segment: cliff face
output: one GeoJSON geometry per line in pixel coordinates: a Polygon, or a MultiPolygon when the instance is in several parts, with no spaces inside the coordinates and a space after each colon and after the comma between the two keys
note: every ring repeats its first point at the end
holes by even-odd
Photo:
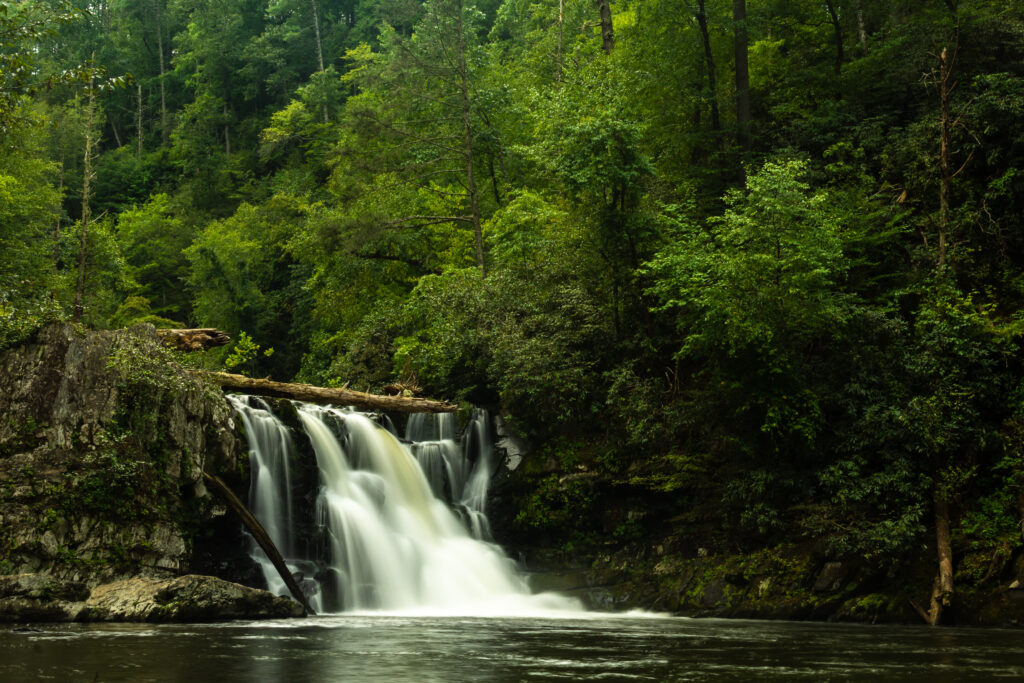
{"type": "MultiPolygon", "coordinates": [[[[245,445],[238,437],[230,408],[218,389],[201,381],[173,362],[175,357],[161,345],[151,327],[88,333],[74,327],[57,325],[42,330],[31,343],[0,353],[0,575],[35,577],[11,582],[10,598],[42,600],[67,593],[62,587],[77,587],[70,593],[86,595],[96,586],[132,578],[166,580],[191,572],[200,559],[196,548],[209,547],[209,530],[238,527],[217,522],[225,513],[203,486],[203,469],[238,483],[248,468],[245,445]],[[26,592],[24,586],[41,582],[42,589],[26,592]]],[[[5,592],[0,589],[0,617],[4,609],[5,592]]],[[[241,543],[236,531],[229,545],[241,543]]],[[[84,618],[67,612],[63,618],[84,618]]]]}

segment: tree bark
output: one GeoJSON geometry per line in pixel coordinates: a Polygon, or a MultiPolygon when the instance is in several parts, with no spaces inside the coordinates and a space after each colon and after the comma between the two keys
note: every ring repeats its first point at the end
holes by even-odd
{"type": "Polygon", "coordinates": [[[862,56],[867,54],[867,32],[862,4],[862,0],[857,0],[856,7],[856,11],[858,34],[861,54],[862,56]]]}
{"type": "Polygon", "coordinates": [[[698,10],[696,17],[701,34],[708,74],[708,85],[711,108],[712,130],[717,133],[721,130],[720,114],[717,93],[717,80],[713,53],[708,30],[708,23],[704,0],[698,0],[698,10]]]}
{"type": "Polygon", "coordinates": [[[950,198],[953,175],[951,161],[951,135],[953,123],[951,111],[951,94],[955,84],[952,79],[953,64],[956,54],[950,56],[947,48],[943,48],[940,58],[940,96],[941,118],[940,151],[940,211],[937,262],[938,269],[944,268],[946,264],[950,223],[950,198]]]}
{"type": "MultiPolygon", "coordinates": [[[[315,33],[316,49],[319,71],[322,75],[325,71],[318,11],[316,0],[311,0],[312,13],[315,33]]],[[[329,122],[327,105],[326,100],[322,106],[323,123],[326,124],[329,122]]]]}
{"type": "Polygon", "coordinates": [[[383,396],[341,388],[326,388],[303,384],[278,382],[266,379],[256,379],[238,375],[220,372],[196,371],[225,389],[250,394],[291,399],[327,405],[345,405],[374,410],[415,413],[433,413],[456,412],[459,406],[446,402],[422,398],[396,396],[383,396]]]}
{"type": "Polygon", "coordinates": [[[306,615],[316,615],[315,611],[309,606],[308,602],[269,535],[258,521],[224,482],[220,478],[204,472],[204,479],[216,489],[236,514],[269,558],[295,600],[303,607],[306,615]]]}
{"type": "Polygon", "coordinates": [[[928,623],[933,626],[939,624],[943,610],[947,606],[954,591],[950,522],[949,501],[937,493],[934,502],[938,564],[938,571],[933,587],[930,608],[928,614],[928,623]]]}
{"type": "Polygon", "coordinates": [[[564,0],[559,0],[558,17],[557,47],[556,56],[556,67],[555,82],[560,84],[562,76],[563,42],[563,20],[564,0]]]}
{"type": "Polygon", "coordinates": [[[230,129],[228,121],[229,112],[227,102],[225,99],[223,106],[224,128],[225,156],[230,157],[231,155],[231,150],[230,129]]]}
{"type": "Polygon", "coordinates": [[[844,60],[844,50],[842,26],[836,7],[834,0],[826,0],[826,6],[830,16],[833,27],[836,51],[834,66],[834,72],[836,76],[840,75],[842,64],[844,60]]]}
{"type": "Polygon", "coordinates": [[[610,54],[614,46],[614,31],[610,7],[610,0],[596,0],[599,9],[602,46],[603,51],[607,54],[610,54]]]}
{"type": "Polygon", "coordinates": [[[463,1],[459,0],[457,24],[458,36],[458,67],[463,126],[463,139],[467,186],[471,207],[471,216],[474,233],[476,263],[480,270],[482,279],[486,277],[481,221],[478,191],[474,175],[474,159],[473,136],[468,83],[468,70],[465,47],[463,18],[464,6],[463,1]]]}
{"type": "Polygon", "coordinates": [[[141,84],[137,84],[137,114],[136,118],[137,136],[137,158],[141,159],[143,148],[143,134],[142,89],[141,84]]]}
{"type": "Polygon", "coordinates": [[[737,118],[737,135],[739,144],[746,149],[750,146],[750,122],[751,118],[750,101],[750,85],[748,59],[748,39],[746,5],[746,0],[733,0],[734,41],[735,74],[737,118]]]}
{"type": "Polygon", "coordinates": [[[77,278],[72,318],[73,322],[80,322],[84,309],[84,297],[87,261],[87,239],[89,223],[91,216],[90,200],[91,190],[91,184],[94,174],[92,168],[92,153],[95,142],[93,138],[93,132],[95,116],[95,94],[94,81],[90,79],[86,117],[85,144],[83,159],[83,178],[81,228],[80,233],[80,249],[77,278]]]}
{"type": "Polygon", "coordinates": [[[155,6],[157,41],[160,74],[159,75],[161,106],[161,135],[162,141],[165,145],[168,140],[167,112],[165,86],[165,67],[163,41],[162,37],[161,4],[162,0],[154,0],[155,6]]]}

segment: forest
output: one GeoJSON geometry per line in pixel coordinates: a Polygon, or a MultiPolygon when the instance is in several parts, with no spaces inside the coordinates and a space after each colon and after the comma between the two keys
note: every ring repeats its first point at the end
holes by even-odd
{"type": "MultiPolygon", "coordinates": [[[[575,471],[593,473],[656,499],[715,547],[744,549],[800,538],[886,568],[926,553],[937,577],[923,617],[937,622],[957,582],[998,574],[1024,547],[1024,368],[1024,5],[1002,0],[24,0],[0,5],[0,349],[21,343],[51,320],[71,320],[92,328],[204,326],[226,330],[236,342],[200,362],[258,377],[364,390],[398,382],[431,396],[495,408],[557,466],[543,475],[516,520],[524,532],[595,543],[598,502],[575,471]]],[[[639,532],[625,523],[614,531],[623,540],[639,532]]]]}

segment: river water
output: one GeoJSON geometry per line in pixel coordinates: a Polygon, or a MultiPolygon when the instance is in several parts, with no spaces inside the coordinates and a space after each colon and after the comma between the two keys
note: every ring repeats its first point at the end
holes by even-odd
{"type": "Polygon", "coordinates": [[[322,682],[331,681],[546,681],[550,680],[655,681],[983,681],[1024,679],[1024,632],[1018,630],[906,627],[593,615],[583,618],[478,618],[411,616],[346,615],[271,622],[241,622],[213,625],[51,625],[0,629],[0,681],[78,681],[103,683],[114,681],[322,682]]]}

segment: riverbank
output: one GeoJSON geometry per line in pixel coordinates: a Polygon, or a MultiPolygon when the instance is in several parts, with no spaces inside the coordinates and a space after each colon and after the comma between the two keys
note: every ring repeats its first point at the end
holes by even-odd
{"type": "MultiPolygon", "coordinates": [[[[592,442],[570,441],[554,447],[544,445],[535,450],[498,420],[500,461],[488,512],[497,539],[527,573],[535,590],[556,590],[578,597],[588,608],[600,610],[646,609],[683,616],[903,624],[923,624],[921,609],[928,609],[935,572],[936,550],[928,535],[917,550],[899,555],[866,557],[834,551],[825,538],[805,533],[759,533],[745,530],[716,505],[716,483],[696,467],[678,487],[667,491],[660,472],[609,467],[610,451],[592,442]]],[[[955,592],[943,612],[942,625],[1018,627],[1024,625],[1024,546],[1008,545],[999,551],[958,542],[955,546],[955,592]]]]}

